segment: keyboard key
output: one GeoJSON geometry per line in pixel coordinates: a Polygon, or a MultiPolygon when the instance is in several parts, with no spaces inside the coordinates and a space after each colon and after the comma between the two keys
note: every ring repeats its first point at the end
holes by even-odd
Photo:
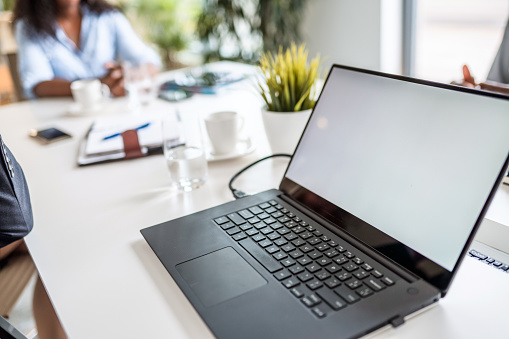
{"type": "Polygon", "coordinates": [[[322,253],[319,252],[315,250],[309,253],[308,254],[309,257],[313,259],[316,259],[322,256],[322,253]]]}
{"type": "Polygon", "coordinates": [[[282,245],[281,249],[286,252],[290,252],[296,249],[292,244],[288,244],[283,246],[282,245]]]}
{"type": "Polygon", "coordinates": [[[285,253],[283,252],[279,252],[272,255],[276,260],[281,260],[286,258],[289,256],[285,253]]]}
{"type": "Polygon", "coordinates": [[[290,252],[289,253],[289,254],[292,258],[297,259],[303,256],[304,255],[301,251],[297,250],[294,251],[290,252]]]}
{"type": "Polygon", "coordinates": [[[361,270],[356,272],[355,271],[354,275],[356,278],[361,280],[367,278],[369,275],[369,273],[363,270],[361,270]]]}
{"type": "Polygon", "coordinates": [[[303,232],[305,232],[305,228],[301,226],[296,226],[298,227],[293,228],[293,232],[297,234],[299,234],[303,232]]]}
{"type": "Polygon", "coordinates": [[[272,228],[266,227],[262,229],[261,228],[260,232],[265,235],[272,233],[274,231],[271,229],[272,228]]]}
{"type": "Polygon", "coordinates": [[[254,206],[247,209],[252,213],[256,215],[262,213],[263,211],[262,209],[257,206],[254,206]]]}
{"type": "Polygon", "coordinates": [[[278,218],[282,217],[283,216],[285,215],[279,211],[276,212],[271,214],[272,217],[277,219],[278,218]]]}
{"type": "Polygon", "coordinates": [[[309,264],[314,261],[309,258],[310,257],[305,256],[303,257],[302,257],[296,260],[300,263],[300,264],[304,266],[309,264]]]}
{"type": "Polygon", "coordinates": [[[277,211],[274,207],[272,207],[265,209],[265,212],[271,214],[277,211]]]}
{"type": "Polygon", "coordinates": [[[291,232],[288,228],[284,227],[277,230],[277,231],[280,235],[284,235],[291,232]]]}
{"type": "Polygon", "coordinates": [[[245,231],[252,228],[252,225],[248,224],[250,223],[246,223],[244,224],[239,226],[239,228],[243,230],[244,231],[245,231]]]}
{"type": "Polygon", "coordinates": [[[213,220],[219,225],[223,224],[229,221],[229,220],[226,216],[222,216],[224,217],[220,217],[213,220]]]}
{"type": "Polygon", "coordinates": [[[313,273],[320,270],[321,268],[318,264],[314,263],[313,263],[309,265],[305,268],[310,272],[313,273]]]}
{"type": "Polygon", "coordinates": [[[278,218],[278,221],[283,224],[291,220],[286,216],[282,216],[284,217],[278,218]]]}
{"type": "Polygon", "coordinates": [[[339,252],[337,250],[333,249],[329,249],[324,252],[325,255],[330,258],[334,258],[335,256],[339,255],[339,252]]]}
{"type": "Polygon", "coordinates": [[[305,246],[302,246],[299,248],[303,253],[307,253],[313,250],[314,248],[312,246],[308,245],[303,245],[305,246]]]}
{"type": "Polygon", "coordinates": [[[290,291],[295,297],[300,298],[304,296],[304,293],[301,288],[297,287],[293,287],[295,288],[291,288],[290,291]]]}
{"type": "Polygon", "coordinates": [[[267,202],[265,203],[263,203],[259,205],[258,206],[263,209],[266,209],[272,206],[267,202]]]}
{"type": "Polygon", "coordinates": [[[283,208],[282,207],[281,212],[285,214],[290,212],[285,208],[283,208]]]}
{"type": "Polygon", "coordinates": [[[277,246],[273,245],[268,247],[265,249],[269,254],[271,254],[275,253],[279,251],[279,248],[277,246]]]}
{"type": "Polygon", "coordinates": [[[336,241],[332,240],[327,243],[332,247],[336,247],[338,244],[336,241]]]}
{"type": "Polygon", "coordinates": [[[312,307],[312,312],[319,318],[323,318],[327,315],[326,314],[320,307],[314,307],[313,309],[312,307]]]}
{"type": "Polygon", "coordinates": [[[269,218],[269,214],[268,214],[264,212],[265,213],[262,213],[256,216],[258,217],[258,218],[263,220],[264,219],[269,218]]]}
{"type": "Polygon", "coordinates": [[[388,277],[384,277],[381,279],[379,280],[381,281],[388,286],[390,286],[394,284],[394,281],[388,277]]]}
{"type": "Polygon", "coordinates": [[[256,229],[260,230],[267,227],[267,224],[263,222],[259,222],[253,225],[256,229]]]}
{"type": "Polygon", "coordinates": [[[355,255],[350,252],[345,252],[343,255],[347,258],[351,259],[355,257],[355,255]]]}
{"type": "Polygon", "coordinates": [[[379,278],[383,276],[383,274],[377,270],[372,271],[371,273],[374,277],[379,278]]]}
{"type": "Polygon", "coordinates": [[[310,225],[305,221],[301,221],[299,224],[304,227],[306,227],[310,225]]]}
{"type": "Polygon", "coordinates": [[[309,297],[311,296],[306,296],[308,297],[305,297],[301,299],[302,303],[308,307],[310,307],[314,306],[316,301],[313,300],[309,297]]]}
{"type": "Polygon", "coordinates": [[[282,270],[282,271],[275,273],[274,276],[276,279],[280,280],[280,281],[289,277],[293,275],[288,271],[286,270],[282,270]]]}
{"type": "Polygon", "coordinates": [[[362,282],[356,279],[353,280],[346,283],[346,284],[349,288],[354,289],[358,288],[363,285],[362,282]]]}
{"type": "Polygon", "coordinates": [[[267,247],[273,244],[272,243],[270,240],[266,239],[267,240],[260,241],[258,244],[263,248],[267,247]]]}
{"type": "Polygon", "coordinates": [[[332,277],[323,282],[330,288],[334,288],[340,285],[342,283],[336,278],[332,277]]]}
{"type": "Polygon", "coordinates": [[[303,240],[301,239],[297,239],[293,241],[292,240],[292,244],[297,247],[301,246],[302,245],[306,244],[307,243],[303,240]]]}
{"type": "Polygon", "coordinates": [[[317,263],[322,266],[325,266],[331,263],[332,261],[331,259],[327,258],[321,258],[317,260],[317,263]]]}
{"type": "Polygon", "coordinates": [[[275,207],[275,208],[279,210],[283,209],[283,206],[279,204],[273,206],[275,207]]]}
{"type": "Polygon", "coordinates": [[[246,223],[246,220],[238,214],[236,213],[232,213],[227,215],[227,217],[237,225],[240,225],[246,223]]]}
{"type": "Polygon", "coordinates": [[[315,277],[318,279],[323,281],[324,280],[330,277],[331,275],[327,271],[323,271],[322,269],[322,271],[315,273],[315,277]]]}
{"type": "Polygon", "coordinates": [[[303,272],[297,276],[300,281],[305,282],[310,280],[313,279],[314,276],[311,273],[307,272],[303,272]]]}
{"type": "Polygon", "coordinates": [[[470,250],[469,254],[472,256],[477,258],[483,260],[487,258],[487,256],[479,252],[474,250],[470,250]]]}
{"type": "Polygon", "coordinates": [[[232,237],[235,241],[239,241],[248,237],[247,236],[245,233],[241,232],[236,234],[232,237]]]}
{"type": "Polygon", "coordinates": [[[306,283],[306,284],[311,290],[315,290],[323,286],[323,283],[320,281],[315,279],[311,281],[306,283]]]}
{"type": "Polygon", "coordinates": [[[346,272],[343,273],[337,274],[336,273],[336,277],[341,281],[345,281],[351,278],[353,276],[350,273],[346,272]]]}
{"type": "Polygon", "coordinates": [[[287,279],[282,281],[282,283],[285,287],[289,289],[296,286],[300,284],[300,283],[297,278],[293,277],[287,279]]]}
{"type": "Polygon", "coordinates": [[[289,268],[289,271],[296,275],[297,274],[304,271],[305,270],[304,267],[298,264],[296,265],[294,265],[289,268]]]}
{"type": "Polygon", "coordinates": [[[317,237],[321,237],[323,235],[321,231],[317,230],[313,232],[317,237]]]}
{"type": "Polygon", "coordinates": [[[254,217],[247,220],[250,224],[255,224],[260,222],[262,220],[258,219],[260,218],[254,217]]]}
{"type": "Polygon", "coordinates": [[[324,243],[320,244],[315,247],[320,251],[323,252],[326,250],[330,249],[329,245],[328,245],[324,243]]]}
{"type": "Polygon", "coordinates": [[[295,264],[296,262],[296,261],[290,258],[286,258],[288,259],[283,259],[281,262],[281,263],[284,267],[288,267],[295,264]]]}
{"type": "Polygon", "coordinates": [[[255,235],[251,238],[255,241],[258,242],[263,240],[267,238],[265,236],[261,234],[256,234],[258,235],[255,235]]]}
{"type": "Polygon", "coordinates": [[[337,288],[333,291],[349,303],[352,304],[360,300],[359,296],[355,294],[355,293],[348,289],[343,286],[338,288],[337,288]]]}
{"type": "Polygon", "coordinates": [[[286,240],[281,238],[282,239],[278,239],[274,241],[275,244],[279,246],[282,246],[288,243],[286,240]]]}
{"type": "Polygon", "coordinates": [[[288,212],[287,215],[289,218],[294,218],[295,216],[296,215],[292,212],[288,212]]]}
{"type": "Polygon", "coordinates": [[[280,235],[278,233],[274,232],[269,234],[268,233],[267,238],[273,241],[276,239],[280,238],[280,235]]]}
{"type": "Polygon", "coordinates": [[[344,264],[350,261],[346,258],[342,256],[341,257],[337,257],[333,259],[334,262],[340,265],[344,264]]]}
{"type": "Polygon", "coordinates": [[[371,288],[375,291],[379,291],[385,288],[385,285],[376,280],[372,278],[365,280],[365,284],[371,288]]]}
{"type": "Polygon", "coordinates": [[[364,298],[370,296],[374,292],[369,288],[367,286],[356,291],[357,294],[364,298]]]}
{"type": "MultiPolygon", "coordinates": [[[[342,246],[340,245],[335,248],[341,253],[346,252],[346,249],[342,246]]],[[[330,241],[329,244],[331,243],[330,241]]]]}
{"type": "Polygon", "coordinates": [[[325,242],[328,242],[330,239],[328,236],[324,235],[320,237],[321,240],[325,242]]]}
{"type": "MultiPolygon", "coordinates": [[[[273,230],[277,230],[283,227],[283,224],[279,223],[280,222],[276,222],[270,225],[270,226],[273,230]]],[[[267,222],[267,219],[266,220],[267,222]]]]}
{"type": "Polygon", "coordinates": [[[313,234],[308,231],[309,232],[304,232],[298,235],[301,237],[301,238],[306,240],[307,239],[313,237],[313,234]]]}
{"type": "Polygon", "coordinates": [[[314,245],[315,245],[321,242],[321,240],[319,238],[315,237],[312,238],[308,240],[309,244],[314,245]]]}
{"type": "Polygon", "coordinates": [[[291,241],[299,237],[297,235],[293,233],[288,233],[290,234],[286,234],[284,237],[289,241],[291,241]]]}
{"type": "Polygon", "coordinates": [[[247,210],[241,210],[243,211],[239,211],[238,214],[242,216],[242,217],[246,219],[249,219],[255,216],[250,212],[247,210]]]}
{"type": "Polygon", "coordinates": [[[233,227],[235,228],[231,228],[225,231],[230,235],[233,235],[242,231],[241,230],[239,227],[233,227]]]}
{"type": "Polygon", "coordinates": [[[250,238],[246,238],[238,243],[248,252],[263,266],[271,273],[273,273],[283,268],[279,262],[269,255],[252,240],[250,238]]]}
{"type": "Polygon", "coordinates": [[[259,233],[259,231],[255,229],[250,229],[246,231],[246,234],[250,236],[251,236],[255,235],[259,233]]]}
{"type": "Polygon", "coordinates": [[[233,227],[235,227],[235,224],[233,222],[229,221],[225,223],[224,223],[221,225],[220,226],[223,230],[227,230],[233,227]]]}
{"type": "Polygon", "coordinates": [[[332,264],[328,266],[327,265],[326,269],[329,273],[333,273],[337,272],[341,270],[341,267],[339,265],[335,264],[332,264]]]}
{"type": "Polygon", "coordinates": [[[362,266],[361,264],[361,268],[365,270],[365,271],[369,271],[373,270],[373,267],[366,263],[365,262],[362,266]]]}
{"type": "Polygon", "coordinates": [[[275,223],[277,222],[276,219],[272,218],[274,217],[270,217],[265,219],[264,220],[265,223],[270,225],[275,223]]]}
{"type": "Polygon", "coordinates": [[[328,289],[321,289],[316,292],[320,298],[321,298],[334,310],[339,310],[347,306],[347,304],[342,298],[332,291],[328,289]]]}
{"type": "Polygon", "coordinates": [[[270,200],[268,203],[273,206],[277,205],[278,203],[274,200],[270,200]]]}
{"type": "Polygon", "coordinates": [[[504,264],[500,267],[498,268],[504,271],[508,271],[509,269],[509,265],[505,264],[504,264]]]}
{"type": "Polygon", "coordinates": [[[285,226],[287,226],[289,228],[293,228],[297,226],[298,226],[298,222],[297,224],[296,222],[292,220],[293,221],[290,221],[286,223],[285,222],[285,226]]]}
{"type": "Polygon", "coordinates": [[[354,271],[358,269],[358,266],[352,263],[347,263],[349,264],[345,264],[343,267],[346,271],[350,272],[354,271]]]}
{"type": "Polygon", "coordinates": [[[364,262],[361,258],[357,257],[353,259],[352,258],[352,262],[356,263],[354,264],[360,265],[364,263],[364,262]]]}

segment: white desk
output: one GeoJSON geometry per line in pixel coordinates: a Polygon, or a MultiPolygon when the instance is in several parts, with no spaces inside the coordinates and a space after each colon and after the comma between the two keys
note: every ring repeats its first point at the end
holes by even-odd
{"type": "MultiPolygon", "coordinates": [[[[71,100],[45,100],[15,104],[0,108],[0,133],[22,166],[28,179],[35,220],[34,230],[27,238],[28,246],[66,331],[71,338],[207,338],[213,336],[140,235],[140,229],[199,210],[232,200],[227,184],[232,174],[247,164],[270,153],[264,136],[257,97],[244,91],[230,90],[217,97],[200,96],[178,104],[181,115],[224,109],[233,109],[244,113],[258,149],[247,157],[208,164],[210,177],[205,186],[191,193],[169,191],[169,179],[162,155],[80,168],[76,165],[78,144],[95,117],[70,117],[65,112],[71,100]],[[27,130],[52,125],[60,127],[74,134],[73,139],[43,146],[28,138],[27,130]]],[[[509,276],[467,257],[448,296],[437,306],[399,328],[379,334],[382,338],[452,338],[507,337],[506,317],[509,306],[509,276]],[[480,292],[484,285],[488,292],[480,292]]],[[[249,172],[236,185],[250,193],[277,186],[287,161],[281,158],[249,172]]],[[[116,100],[109,107],[110,113],[122,111],[126,101],[116,100]]],[[[173,104],[160,102],[161,109],[171,109],[173,104]]]]}

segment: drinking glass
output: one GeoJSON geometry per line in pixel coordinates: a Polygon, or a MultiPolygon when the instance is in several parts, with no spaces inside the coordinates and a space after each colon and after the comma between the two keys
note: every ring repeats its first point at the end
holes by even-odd
{"type": "Polygon", "coordinates": [[[191,116],[188,116],[183,119],[164,119],[162,123],[163,135],[163,148],[166,164],[168,168],[172,186],[183,191],[191,191],[201,186],[206,182],[208,174],[208,168],[200,125],[198,120],[191,116]]]}
{"type": "Polygon", "coordinates": [[[149,64],[142,64],[134,65],[128,62],[123,62],[122,66],[124,74],[125,87],[129,101],[129,106],[133,109],[138,109],[142,106],[148,105],[155,99],[157,90],[154,77],[151,74],[149,64]]]}

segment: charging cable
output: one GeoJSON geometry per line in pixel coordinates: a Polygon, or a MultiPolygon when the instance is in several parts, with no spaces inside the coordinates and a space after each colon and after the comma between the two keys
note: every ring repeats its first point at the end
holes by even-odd
{"type": "Polygon", "coordinates": [[[233,182],[243,173],[250,168],[259,163],[265,160],[276,157],[286,157],[290,158],[293,156],[289,154],[277,153],[279,154],[273,154],[260,159],[250,164],[242,169],[233,176],[230,181],[228,185],[235,199],[243,198],[244,197],[248,195],[244,192],[233,187],[233,182]]]}

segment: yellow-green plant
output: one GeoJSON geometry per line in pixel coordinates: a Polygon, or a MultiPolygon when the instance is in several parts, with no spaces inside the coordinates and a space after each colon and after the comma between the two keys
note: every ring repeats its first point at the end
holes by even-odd
{"type": "Polygon", "coordinates": [[[259,68],[262,74],[258,82],[258,90],[266,104],[269,111],[286,112],[296,112],[313,108],[316,101],[317,81],[320,77],[320,66],[322,61],[318,55],[308,63],[308,51],[303,44],[298,47],[293,43],[285,52],[281,46],[279,52],[275,54],[269,52],[261,54],[259,68]]]}

